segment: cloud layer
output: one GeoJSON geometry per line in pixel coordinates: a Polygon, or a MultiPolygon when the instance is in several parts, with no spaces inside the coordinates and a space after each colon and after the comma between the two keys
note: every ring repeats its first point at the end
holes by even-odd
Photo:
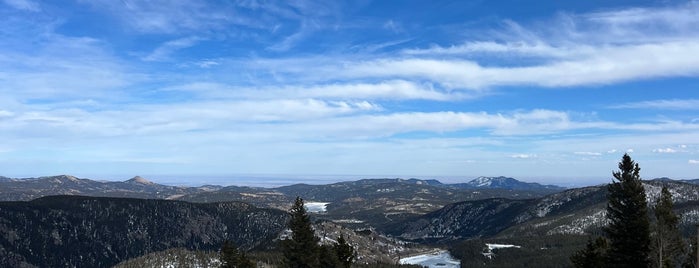
{"type": "Polygon", "coordinates": [[[6,15],[0,27],[0,61],[0,138],[7,142],[0,146],[0,167],[18,175],[33,169],[40,173],[98,172],[102,170],[148,171],[154,173],[289,173],[555,176],[582,160],[588,165],[585,177],[604,177],[622,152],[632,151],[646,161],[651,175],[685,177],[696,173],[696,155],[699,151],[699,117],[693,114],[699,105],[696,89],[699,72],[699,3],[689,2],[651,7],[613,7],[592,11],[570,12],[553,11],[545,16],[525,20],[497,19],[485,30],[476,31],[465,26],[472,22],[432,25],[430,20],[404,21],[360,12],[374,8],[371,4],[307,1],[268,3],[255,1],[213,2],[191,1],[79,1],[60,6],[48,2],[5,0],[0,7],[0,15],[6,15]],[[497,163],[506,161],[511,174],[503,174],[497,163]]]}

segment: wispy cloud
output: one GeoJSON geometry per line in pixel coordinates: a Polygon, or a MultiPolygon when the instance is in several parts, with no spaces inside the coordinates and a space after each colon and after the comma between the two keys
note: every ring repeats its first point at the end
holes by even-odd
{"type": "Polygon", "coordinates": [[[223,30],[226,25],[238,25],[248,27],[263,27],[263,20],[253,19],[237,13],[234,6],[208,2],[184,0],[178,1],[151,1],[137,0],[119,1],[99,0],[97,1],[84,1],[88,4],[110,16],[114,16],[136,31],[147,33],[193,33],[213,29],[223,30]]]}
{"type": "Polygon", "coordinates": [[[691,159],[687,161],[689,162],[687,163],[692,164],[699,164],[699,160],[691,159]]]}
{"type": "Polygon", "coordinates": [[[609,108],[622,109],[654,109],[677,110],[695,110],[699,109],[699,99],[687,99],[683,100],[677,99],[673,99],[669,100],[655,100],[638,102],[628,103],[617,105],[612,106],[609,108]]]}
{"type": "Polygon", "coordinates": [[[193,46],[204,39],[197,37],[187,37],[166,42],[154,50],[149,54],[142,58],[142,60],[147,61],[162,61],[169,60],[172,53],[176,52],[178,50],[187,48],[193,46]]]}
{"type": "Polygon", "coordinates": [[[675,153],[679,152],[675,149],[671,148],[656,148],[658,149],[653,149],[653,152],[656,153],[675,153]]]}
{"type": "Polygon", "coordinates": [[[514,154],[509,156],[512,158],[521,159],[528,159],[535,158],[539,157],[535,154],[514,154]]]}
{"type": "Polygon", "coordinates": [[[40,7],[39,4],[33,1],[29,0],[3,0],[4,3],[12,7],[21,10],[30,11],[37,12],[35,11],[40,11],[40,7]]]}
{"type": "Polygon", "coordinates": [[[299,99],[297,98],[346,99],[385,100],[409,100],[413,99],[422,100],[445,101],[466,99],[477,95],[468,95],[456,92],[449,93],[436,89],[430,84],[421,84],[404,80],[390,80],[376,83],[344,83],[303,85],[244,87],[215,83],[200,82],[168,87],[164,90],[188,91],[203,96],[213,98],[222,98],[269,99],[286,98],[299,99]]]}
{"type": "Polygon", "coordinates": [[[268,61],[264,68],[273,69],[277,73],[317,80],[394,78],[427,80],[447,88],[470,89],[484,89],[503,86],[531,85],[554,88],[590,85],[603,85],[629,81],[668,77],[693,77],[699,75],[699,57],[694,52],[699,50],[699,31],[692,26],[699,22],[692,14],[699,12],[699,4],[690,3],[661,9],[641,9],[623,10],[577,15],[563,14],[553,22],[547,24],[555,27],[537,25],[525,26],[509,21],[501,32],[493,33],[490,40],[469,40],[460,44],[446,45],[433,45],[427,48],[406,49],[397,54],[374,59],[360,59],[348,61],[343,59],[327,62],[320,62],[311,70],[298,68],[294,63],[285,66],[268,61]],[[513,55],[514,59],[529,58],[535,59],[526,64],[509,60],[513,55]]]}
{"type": "Polygon", "coordinates": [[[600,156],[603,154],[596,152],[590,152],[583,151],[579,152],[574,152],[575,155],[592,156],[600,156]]]}

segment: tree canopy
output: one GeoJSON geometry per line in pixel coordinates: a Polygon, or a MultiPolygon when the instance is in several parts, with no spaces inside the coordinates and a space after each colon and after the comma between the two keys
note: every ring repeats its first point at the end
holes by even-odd
{"type": "Polygon", "coordinates": [[[625,154],[618,166],[620,171],[613,172],[614,181],[608,185],[608,194],[607,217],[610,224],[604,229],[611,244],[607,254],[608,260],[608,265],[612,267],[649,267],[650,227],[646,197],[641,178],[639,165],[633,161],[629,155],[625,154]]]}

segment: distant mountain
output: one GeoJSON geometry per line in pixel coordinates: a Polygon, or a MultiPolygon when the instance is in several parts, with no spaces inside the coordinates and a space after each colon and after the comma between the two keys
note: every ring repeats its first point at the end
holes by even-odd
{"type": "Polygon", "coordinates": [[[553,192],[565,190],[567,188],[553,185],[544,185],[537,183],[532,183],[524,182],[508,177],[500,176],[498,177],[479,177],[466,183],[449,184],[449,186],[460,188],[471,189],[473,188],[478,189],[500,189],[523,190],[538,191],[553,192]]]}
{"type": "MultiPolygon", "coordinates": [[[[601,185],[567,190],[540,198],[527,200],[493,199],[460,202],[446,206],[439,210],[414,218],[410,218],[387,227],[386,231],[404,239],[426,241],[448,241],[465,238],[497,236],[504,237],[519,237],[564,234],[583,234],[598,233],[605,224],[606,194],[606,185],[601,185]]],[[[643,182],[649,204],[653,204],[659,196],[662,185],[667,186],[673,195],[677,213],[681,216],[681,224],[686,232],[692,230],[699,219],[699,185],[670,180],[652,180],[643,182]]]]}
{"type": "Polygon", "coordinates": [[[692,184],[696,184],[699,185],[699,179],[681,180],[674,180],[666,177],[663,177],[654,179],[656,181],[679,181],[692,184]]]}
{"type": "Polygon", "coordinates": [[[217,250],[225,239],[233,240],[237,245],[245,249],[268,247],[283,229],[288,218],[287,213],[272,209],[260,209],[244,203],[233,202],[200,204],[177,201],[73,196],[49,196],[26,202],[0,202],[0,257],[0,267],[109,267],[121,261],[170,248],[184,248],[192,250],[217,250]]]}
{"type": "Polygon", "coordinates": [[[18,179],[0,178],[0,201],[26,201],[45,196],[56,195],[78,195],[112,197],[124,197],[158,199],[175,199],[185,195],[220,189],[222,187],[185,187],[169,186],[157,184],[138,176],[123,182],[103,181],[97,181],[77,178],[69,175],[62,175],[58,176],[54,176],[34,178],[18,179]]]}

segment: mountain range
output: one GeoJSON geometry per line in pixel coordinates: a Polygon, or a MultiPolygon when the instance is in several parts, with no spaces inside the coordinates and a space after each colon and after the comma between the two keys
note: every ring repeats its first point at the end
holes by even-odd
{"type": "MultiPolygon", "coordinates": [[[[571,249],[584,242],[583,236],[600,233],[605,224],[606,186],[601,185],[569,189],[555,186],[527,183],[505,177],[480,177],[465,183],[445,184],[437,180],[401,179],[368,179],[320,185],[298,184],[273,188],[230,186],[181,187],[161,185],[139,177],[120,182],[104,182],[63,175],[23,179],[0,177],[0,195],[5,202],[0,202],[0,257],[0,266],[14,267],[53,266],[105,267],[136,257],[173,248],[192,250],[215,250],[225,238],[232,240],[244,249],[273,250],[289,216],[286,212],[297,195],[320,209],[312,213],[318,235],[325,242],[342,232],[359,247],[363,261],[395,262],[400,254],[410,254],[406,249],[419,249],[420,245],[438,245],[460,249],[458,242],[476,239],[527,239],[539,242],[562,262],[566,262],[571,249]],[[574,242],[560,246],[567,251],[558,250],[554,247],[567,239],[574,242]]],[[[662,186],[668,186],[673,196],[682,229],[689,236],[699,218],[699,184],[694,181],[681,181],[662,178],[643,181],[650,205],[658,198],[662,186]]],[[[462,252],[454,252],[454,256],[463,256],[462,252]]]]}

